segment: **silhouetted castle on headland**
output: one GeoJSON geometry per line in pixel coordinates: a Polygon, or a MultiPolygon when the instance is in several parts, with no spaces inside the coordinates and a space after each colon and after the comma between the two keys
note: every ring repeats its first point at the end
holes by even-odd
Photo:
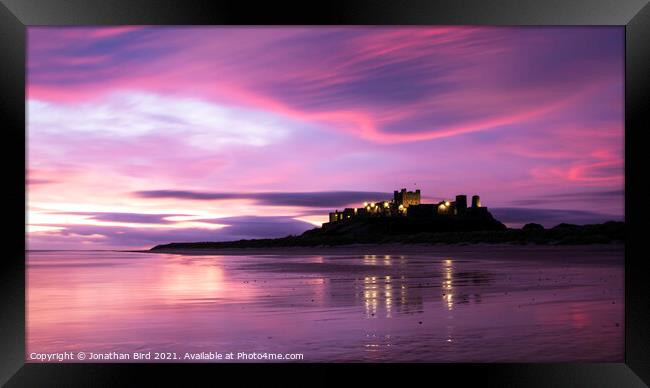
{"type": "Polygon", "coordinates": [[[480,196],[474,195],[468,208],[467,195],[457,195],[455,201],[442,201],[431,204],[422,204],[420,190],[410,191],[403,189],[395,192],[391,201],[365,202],[361,208],[347,208],[342,211],[335,211],[329,214],[329,222],[323,223],[322,227],[308,230],[298,236],[291,235],[283,238],[212,242],[174,243],[155,246],[152,250],[161,252],[188,249],[262,248],[269,247],[304,247],[329,246],[350,244],[385,243],[415,244],[420,243],[443,243],[447,244],[472,243],[595,244],[624,241],[624,222],[609,222],[599,225],[586,225],[582,226],[562,224],[546,231],[541,225],[530,224],[522,229],[509,229],[502,223],[493,217],[486,207],[481,206],[480,196]]]}
{"type": "Polygon", "coordinates": [[[361,208],[346,208],[342,211],[336,211],[329,213],[329,223],[335,223],[357,218],[376,217],[402,217],[426,219],[429,218],[472,218],[491,217],[487,208],[481,206],[480,198],[477,194],[472,197],[471,207],[468,207],[467,199],[467,195],[457,195],[455,201],[444,200],[437,203],[427,204],[421,203],[421,193],[419,189],[412,191],[408,191],[404,188],[399,191],[394,191],[393,201],[365,202],[361,208]]]}

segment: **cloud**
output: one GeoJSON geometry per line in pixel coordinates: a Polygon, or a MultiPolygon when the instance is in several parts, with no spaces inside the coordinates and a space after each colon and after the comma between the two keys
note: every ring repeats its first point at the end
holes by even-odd
{"type": "Polygon", "coordinates": [[[609,190],[586,192],[578,192],[558,193],[545,195],[544,197],[551,198],[567,199],[576,198],[580,199],[587,198],[602,198],[604,199],[619,198],[625,195],[625,191],[621,189],[622,190],[609,190]]]}
{"type": "Polygon", "coordinates": [[[534,199],[523,199],[510,201],[511,204],[527,206],[549,204],[557,203],[578,202],[590,203],[595,202],[603,202],[616,201],[617,203],[623,201],[625,193],[621,188],[616,190],[586,191],[559,193],[556,193],[538,196],[534,199]]]}
{"type": "Polygon", "coordinates": [[[246,216],[230,217],[207,220],[200,221],[209,221],[229,225],[229,227],[216,231],[221,241],[257,238],[266,238],[283,237],[289,235],[297,235],[315,227],[312,224],[292,218],[283,216],[275,217],[246,216]]]}
{"type": "Polygon", "coordinates": [[[111,222],[133,223],[154,224],[170,224],[174,222],[167,219],[169,217],[182,216],[186,216],[186,214],[151,214],[135,213],[113,212],[60,212],[56,214],[66,214],[86,216],[93,220],[111,222]]]}
{"type": "Polygon", "coordinates": [[[26,184],[27,186],[34,185],[44,185],[49,184],[56,183],[56,181],[48,179],[26,178],[26,184]]]}
{"type": "Polygon", "coordinates": [[[258,205],[275,206],[291,206],[314,207],[333,208],[366,201],[378,201],[392,198],[392,194],[379,192],[351,191],[294,192],[269,192],[247,193],[204,192],[173,190],[151,190],[149,191],[139,191],[134,193],[136,196],[144,198],[164,198],[194,200],[212,200],[245,199],[256,201],[258,205]]]}
{"type": "Polygon", "coordinates": [[[622,86],[624,29],[608,27],[570,28],[436,27],[336,28],[160,28],[150,27],[118,34],[95,29],[59,31],[46,28],[30,28],[29,47],[30,94],[37,98],[82,99],[88,95],[135,87],[159,92],[201,95],[214,100],[229,101],[258,110],[273,111],[298,120],[326,122],[330,129],[377,143],[400,142],[443,138],[519,124],[569,108],[572,112],[590,95],[604,96],[603,87],[622,86]],[[60,46],[57,39],[63,39],[69,45],[60,46]]]}
{"type": "Polygon", "coordinates": [[[622,220],[623,217],[588,211],[576,210],[544,209],[509,207],[502,207],[498,208],[489,208],[494,217],[507,225],[511,227],[518,227],[531,222],[542,224],[546,227],[551,227],[560,223],[585,224],[601,223],[608,221],[622,220]]]}
{"type": "MultiPolygon", "coordinates": [[[[223,229],[211,230],[200,228],[145,228],[98,225],[58,225],[63,229],[55,231],[32,233],[28,235],[28,249],[55,249],[144,248],[148,248],[158,244],[173,242],[224,241],[258,238],[272,238],[299,234],[314,227],[312,224],[294,219],[290,217],[267,217],[243,216],[204,220],[200,221],[229,225],[223,229]]],[[[130,215],[133,220],[137,215],[130,215]]]]}
{"type": "Polygon", "coordinates": [[[32,99],[28,100],[28,125],[30,133],[37,133],[41,136],[50,133],[78,134],[79,137],[88,134],[95,136],[103,135],[109,138],[133,138],[149,134],[163,133],[167,136],[171,136],[196,148],[214,150],[233,145],[264,146],[284,138],[292,128],[296,128],[296,123],[269,112],[264,112],[232,106],[221,105],[196,98],[165,96],[144,92],[125,91],[111,94],[104,98],[91,101],[74,103],[58,103],[32,99]]]}

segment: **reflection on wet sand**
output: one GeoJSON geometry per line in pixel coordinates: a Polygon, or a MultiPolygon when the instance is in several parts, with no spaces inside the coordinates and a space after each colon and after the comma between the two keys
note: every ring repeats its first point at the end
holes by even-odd
{"type": "Polygon", "coordinates": [[[453,271],[452,260],[446,258],[443,262],[444,278],[442,286],[444,292],[442,295],[446,303],[448,310],[453,310],[453,271]]]}
{"type": "Polygon", "coordinates": [[[623,348],[623,265],[544,263],[521,260],[488,260],[488,251],[460,257],[422,255],[219,256],[190,256],[111,252],[92,254],[82,252],[30,253],[28,267],[28,351],[109,350],[195,351],[217,347],[221,350],[303,352],[308,361],[621,361],[623,348]]]}
{"type": "MultiPolygon", "coordinates": [[[[390,318],[395,314],[419,313],[423,311],[425,299],[436,300],[432,296],[437,292],[439,286],[442,305],[448,310],[453,310],[455,304],[476,303],[481,303],[481,292],[464,293],[462,287],[454,288],[455,281],[461,284],[486,284],[491,282],[491,276],[489,271],[464,271],[460,273],[461,279],[454,279],[454,261],[450,258],[439,260],[441,270],[415,274],[409,271],[404,256],[392,257],[388,255],[384,255],[379,258],[375,255],[365,255],[363,259],[364,264],[375,266],[379,265],[390,266],[385,275],[370,275],[354,279],[354,300],[360,302],[364,308],[364,314],[366,318],[376,318],[380,315],[386,318],[390,318]],[[439,278],[440,282],[436,284],[433,280],[439,278]]],[[[338,285],[337,294],[344,295],[352,295],[343,289],[344,285],[338,285]]],[[[338,299],[338,306],[344,305],[345,301],[338,299]]],[[[375,269],[373,273],[384,273],[375,269]]],[[[332,295],[332,289],[325,292],[332,295]]]]}
{"type": "Polygon", "coordinates": [[[355,279],[355,284],[362,283],[362,291],[364,308],[366,318],[375,318],[380,314],[387,318],[391,318],[394,313],[408,313],[421,312],[423,303],[422,292],[415,288],[409,293],[408,281],[404,275],[393,277],[390,274],[385,276],[366,276],[360,281],[355,279]]]}

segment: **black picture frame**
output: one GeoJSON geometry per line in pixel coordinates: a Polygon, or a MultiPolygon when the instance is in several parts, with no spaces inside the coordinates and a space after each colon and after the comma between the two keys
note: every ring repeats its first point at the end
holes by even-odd
{"type": "Polygon", "coordinates": [[[439,381],[440,377],[451,376],[455,385],[469,382],[497,386],[600,386],[623,387],[644,386],[650,383],[649,285],[645,277],[644,226],[648,216],[648,187],[643,166],[648,164],[648,153],[645,149],[644,132],[650,128],[650,7],[647,0],[582,0],[578,1],[506,0],[409,1],[369,0],[287,3],[280,2],[144,0],[103,1],[99,0],[0,0],[0,113],[3,143],[2,156],[6,169],[3,188],[7,198],[4,208],[4,232],[6,252],[0,263],[0,279],[2,311],[0,315],[1,344],[0,383],[10,386],[103,386],[150,385],[153,380],[190,384],[195,378],[217,383],[224,373],[234,374],[244,386],[254,378],[264,382],[286,381],[300,372],[307,372],[307,380],[342,379],[342,375],[326,373],[329,369],[357,370],[364,373],[366,383],[394,379],[403,384],[411,378],[425,383],[439,381]],[[129,24],[152,25],[203,25],[222,24],[245,25],[321,25],[325,24],[364,25],[612,25],[626,26],[625,127],[625,207],[626,229],[625,284],[625,362],[610,364],[424,364],[411,365],[337,364],[259,364],[25,364],[25,217],[25,99],[26,27],[40,25],[124,25],[129,24]]]}

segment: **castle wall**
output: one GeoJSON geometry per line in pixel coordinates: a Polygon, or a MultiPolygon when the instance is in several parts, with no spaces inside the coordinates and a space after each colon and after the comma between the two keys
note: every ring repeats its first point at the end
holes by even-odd
{"type": "Polygon", "coordinates": [[[343,219],[347,219],[351,218],[355,216],[355,209],[351,208],[345,208],[342,214],[343,219]]]}
{"type": "Polygon", "coordinates": [[[437,213],[437,205],[433,204],[418,204],[416,205],[412,205],[408,207],[407,212],[407,217],[424,218],[429,218],[435,216],[437,213]]]}
{"type": "Polygon", "coordinates": [[[457,195],[455,201],[443,201],[433,204],[421,204],[421,190],[407,191],[404,187],[399,191],[394,191],[394,197],[392,202],[385,201],[364,203],[364,207],[356,208],[346,208],[342,211],[337,211],[329,213],[329,222],[336,222],[361,217],[380,217],[403,216],[420,218],[439,217],[457,217],[466,218],[483,217],[488,214],[488,209],[481,206],[480,198],[477,194],[472,197],[471,207],[467,207],[467,195],[457,195]]]}

